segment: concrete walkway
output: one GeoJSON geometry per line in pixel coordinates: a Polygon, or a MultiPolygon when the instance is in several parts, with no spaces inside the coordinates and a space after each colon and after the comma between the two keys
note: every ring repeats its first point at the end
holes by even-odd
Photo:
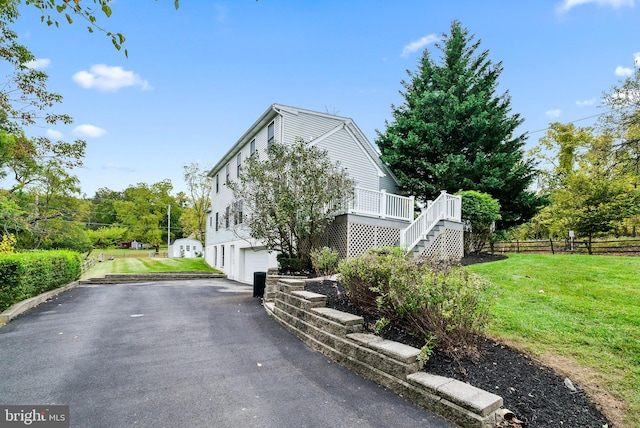
{"type": "Polygon", "coordinates": [[[449,423],[426,412],[400,397],[350,372],[309,348],[269,317],[252,294],[251,287],[223,279],[200,280],[135,284],[78,286],[29,311],[0,328],[0,404],[65,404],[70,406],[72,427],[417,427],[452,427],[449,423]]]}

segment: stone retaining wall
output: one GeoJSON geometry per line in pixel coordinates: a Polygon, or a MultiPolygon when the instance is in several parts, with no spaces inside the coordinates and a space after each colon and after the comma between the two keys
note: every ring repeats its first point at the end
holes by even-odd
{"type": "Polygon", "coordinates": [[[325,354],[340,364],[377,383],[411,400],[420,406],[442,416],[462,427],[488,428],[496,426],[495,412],[504,404],[501,397],[456,380],[434,375],[421,371],[422,363],[418,361],[419,349],[396,342],[383,339],[376,335],[363,333],[363,318],[358,316],[326,307],[326,296],[304,290],[304,280],[290,279],[268,275],[264,306],[268,312],[279,322],[313,348],[325,354]]]}

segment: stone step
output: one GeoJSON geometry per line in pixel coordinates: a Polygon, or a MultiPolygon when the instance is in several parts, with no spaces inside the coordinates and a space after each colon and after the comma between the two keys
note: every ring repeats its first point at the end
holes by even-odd
{"type": "Polygon", "coordinates": [[[95,278],[97,277],[79,281],[79,285],[96,284],[111,284],[134,283],[156,281],[192,280],[197,279],[226,278],[226,275],[213,272],[156,272],[158,273],[138,274],[108,274],[101,278],[95,278]]]}

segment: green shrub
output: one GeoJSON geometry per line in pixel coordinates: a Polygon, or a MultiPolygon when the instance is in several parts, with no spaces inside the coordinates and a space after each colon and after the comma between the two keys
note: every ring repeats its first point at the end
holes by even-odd
{"type": "Polygon", "coordinates": [[[56,251],[40,251],[20,253],[4,254],[0,255],[0,312],[15,303],[69,283],[79,278],[82,270],[82,260],[80,254],[70,251],[60,250],[56,251]]]}
{"type": "Polygon", "coordinates": [[[403,253],[400,247],[371,248],[357,257],[343,260],[338,267],[341,282],[345,289],[351,303],[365,312],[375,316],[378,312],[377,305],[378,290],[388,284],[393,272],[400,271],[409,265],[409,261],[403,257],[403,253]]]}
{"type": "Polygon", "coordinates": [[[338,262],[338,252],[335,250],[328,247],[322,247],[324,248],[313,250],[310,255],[312,266],[318,276],[326,276],[336,273],[338,262]]]}
{"type": "Polygon", "coordinates": [[[462,212],[462,219],[468,222],[469,229],[464,232],[464,248],[465,254],[480,252],[488,242],[490,242],[493,235],[493,230],[494,222],[501,219],[499,202],[488,194],[476,191],[462,191],[455,195],[461,196],[462,212]]]}
{"type": "MultiPolygon", "coordinates": [[[[453,357],[472,356],[476,353],[475,338],[486,323],[493,295],[491,284],[459,267],[443,264],[433,266],[407,259],[399,248],[372,249],[358,257],[340,262],[339,271],[350,301],[365,312],[377,316],[381,321],[376,326],[381,327],[390,324],[424,341],[429,351],[434,345],[453,357]]],[[[423,358],[428,357],[428,352],[424,352],[423,358]]]]}
{"type": "Polygon", "coordinates": [[[283,254],[278,254],[277,259],[279,266],[279,272],[283,274],[293,274],[307,272],[310,270],[311,266],[310,260],[306,259],[290,258],[283,254]]]}

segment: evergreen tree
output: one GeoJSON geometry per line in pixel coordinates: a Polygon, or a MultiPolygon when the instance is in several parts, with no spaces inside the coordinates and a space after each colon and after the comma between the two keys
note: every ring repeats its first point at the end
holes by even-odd
{"type": "Polygon", "coordinates": [[[407,71],[410,79],[402,82],[405,101],[400,107],[392,106],[393,121],[385,123],[387,129],[383,132],[377,131],[377,143],[381,151],[381,157],[392,169],[404,191],[414,195],[422,201],[434,199],[442,189],[452,193],[462,190],[474,190],[487,193],[498,200],[502,208],[502,228],[526,221],[535,213],[540,201],[533,193],[527,190],[534,177],[534,164],[523,157],[524,135],[515,136],[514,132],[523,121],[518,114],[511,114],[509,94],[496,95],[499,76],[502,70],[502,63],[492,64],[487,50],[475,55],[480,45],[458,21],[453,21],[449,35],[444,34],[441,42],[435,45],[442,53],[442,65],[437,65],[425,49],[415,72],[407,71]]]}

